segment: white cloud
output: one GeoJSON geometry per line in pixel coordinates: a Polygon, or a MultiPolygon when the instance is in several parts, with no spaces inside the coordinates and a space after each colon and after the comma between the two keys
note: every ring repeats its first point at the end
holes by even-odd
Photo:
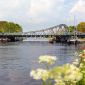
{"type": "MultiPolygon", "coordinates": [[[[45,21],[45,22],[48,20],[45,20],[51,18],[55,16],[56,16],[56,14],[58,11],[62,6],[61,4],[62,4],[64,0],[31,0],[29,12],[26,14],[31,17],[30,22],[36,22],[34,23],[38,22],[42,22],[41,23],[45,21]],[[48,18],[48,17],[49,17],[50,18],[48,18]]],[[[57,15],[57,16],[58,16],[59,15],[57,15]]]]}
{"type": "Polygon", "coordinates": [[[10,9],[15,8],[17,8],[19,6],[20,0],[2,0],[1,2],[0,0],[0,5],[1,7],[0,8],[3,8],[1,9],[6,8],[10,8],[8,9],[12,8],[10,9]]]}
{"type": "Polygon", "coordinates": [[[16,11],[19,7],[21,3],[19,2],[22,0],[0,0],[0,19],[3,20],[4,18],[4,20],[10,16],[10,17],[14,15],[15,12],[16,14],[16,11]]]}
{"type": "MultiPolygon", "coordinates": [[[[30,28],[36,28],[34,27],[38,28],[37,27],[39,28],[39,26],[42,27],[46,25],[47,26],[60,23],[62,21],[62,17],[65,15],[64,12],[65,14],[64,10],[66,10],[63,5],[66,3],[62,3],[66,0],[0,0],[0,20],[6,20],[15,22],[19,23],[18,22],[24,27],[26,26],[28,30],[28,26],[30,26],[30,28]]],[[[66,4],[68,5],[67,2],[66,4]]]]}
{"type": "Polygon", "coordinates": [[[70,20],[72,17],[73,21],[72,19],[72,22],[74,22],[74,19],[73,19],[74,17],[75,15],[75,20],[76,18],[75,24],[77,24],[81,22],[85,21],[85,0],[78,0],[72,8],[69,13],[70,15],[70,20]]]}
{"type": "Polygon", "coordinates": [[[70,13],[74,14],[78,14],[78,13],[82,14],[85,13],[85,0],[78,0],[78,1],[73,7],[70,12],[70,13]]]}
{"type": "Polygon", "coordinates": [[[54,0],[31,0],[31,4],[30,11],[29,12],[31,16],[36,17],[43,13],[49,12],[52,8],[54,4],[53,1],[54,0]]]}
{"type": "Polygon", "coordinates": [[[48,21],[42,18],[33,18],[31,19],[27,22],[34,24],[38,24],[47,22],[48,21]]]}

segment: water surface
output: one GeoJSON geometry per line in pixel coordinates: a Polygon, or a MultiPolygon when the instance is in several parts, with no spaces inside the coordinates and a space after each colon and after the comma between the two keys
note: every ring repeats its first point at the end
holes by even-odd
{"type": "Polygon", "coordinates": [[[39,67],[43,67],[43,66],[38,64],[38,57],[41,55],[48,55],[57,56],[58,60],[56,63],[56,65],[61,65],[66,63],[70,63],[75,59],[77,58],[74,55],[75,51],[79,50],[81,45],[79,46],[70,45],[70,46],[66,44],[50,44],[47,42],[39,42],[35,41],[37,42],[29,41],[31,42],[20,42],[10,43],[6,43],[0,44],[0,85],[40,85],[41,82],[40,81],[36,81],[31,78],[30,79],[29,71],[30,73],[31,69],[35,69],[39,67]]]}

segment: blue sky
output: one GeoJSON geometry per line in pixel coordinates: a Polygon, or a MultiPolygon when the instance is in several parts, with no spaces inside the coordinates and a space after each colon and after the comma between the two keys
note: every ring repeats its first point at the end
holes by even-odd
{"type": "Polygon", "coordinates": [[[76,16],[76,24],[77,24],[82,21],[85,21],[85,0],[0,0],[0,20],[15,22],[21,25],[22,26],[24,31],[36,30],[41,29],[47,28],[53,26],[60,24],[74,25],[74,16],[76,16]]]}

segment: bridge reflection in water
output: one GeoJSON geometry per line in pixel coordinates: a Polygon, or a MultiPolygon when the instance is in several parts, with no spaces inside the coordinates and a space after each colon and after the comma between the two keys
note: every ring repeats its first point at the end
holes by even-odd
{"type": "Polygon", "coordinates": [[[57,42],[66,42],[73,36],[74,36],[75,33],[77,37],[80,38],[85,38],[85,33],[81,33],[77,31],[72,32],[74,33],[69,33],[68,30],[68,26],[64,24],[61,24],[59,25],[45,29],[40,30],[36,31],[32,31],[19,33],[0,33],[0,39],[6,39],[10,41],[16,41],[20,40],[18,41],[28,38],[35,38],[33,39],[40,38],[45,38],[46,39],[47,37],[47,41],[49,39],[53,39],[57,42]]]}

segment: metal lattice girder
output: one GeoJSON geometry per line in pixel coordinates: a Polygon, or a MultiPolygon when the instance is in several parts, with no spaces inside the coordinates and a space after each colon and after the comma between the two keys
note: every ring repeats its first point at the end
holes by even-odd
{"type": "Polygon", "coordinates": [[[66,31],[67,33],[67,26],[65,24],[62,24],[52,27],[41,30],[36,31],[32,31],[24,33],[24,34],[28,35],[26,34],[31,35],[60,35],[65,34],[66,31]]]}

